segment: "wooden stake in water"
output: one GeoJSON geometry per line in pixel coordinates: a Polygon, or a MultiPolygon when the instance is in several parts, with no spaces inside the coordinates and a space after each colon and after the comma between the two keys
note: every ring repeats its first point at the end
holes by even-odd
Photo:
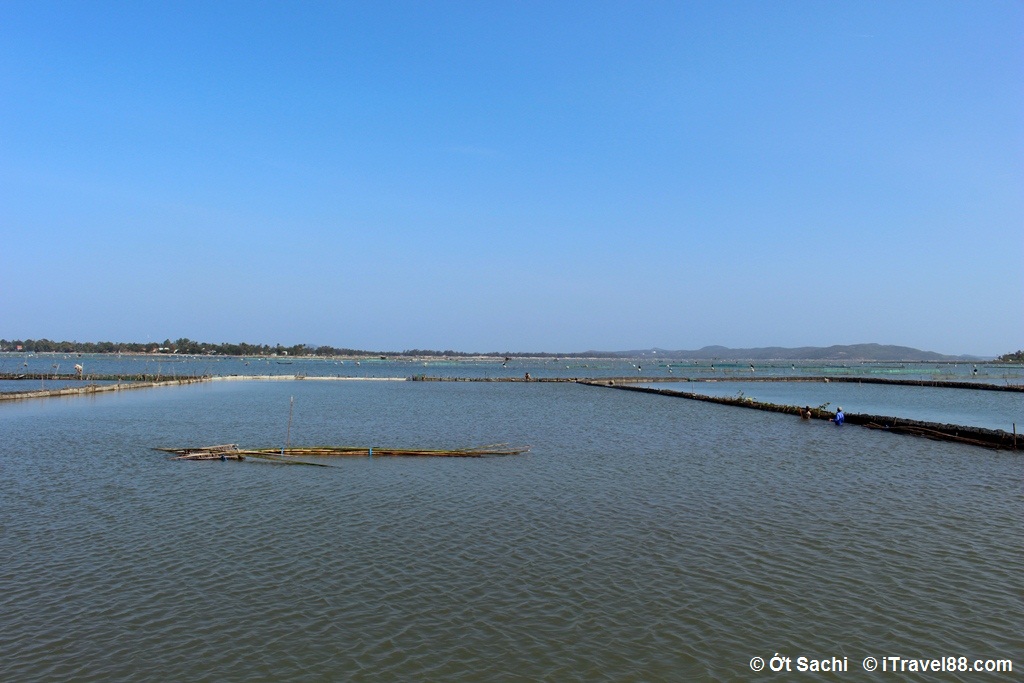
{"type": "Polygon", "coordinates": [[[281,454],[283,456],[286,448],[290,447],[290,432],[292,420],[294,401],[293,395],[290,399],[289,416],[286,437],[286,443],[282,450],[281,454]]]}

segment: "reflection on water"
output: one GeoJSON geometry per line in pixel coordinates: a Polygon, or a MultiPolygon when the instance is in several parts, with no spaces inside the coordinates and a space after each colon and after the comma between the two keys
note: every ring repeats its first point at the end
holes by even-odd
{"type": "Polygon", "coordinates": [[[0,616],[0,680],[638,680],[749,679],[749,658],[782,653],[861,658],[889,653],[951,653],[1024,660],[1019,634],[1023,577],[1019,455],[797,420],[776,414],[569,384],[238,382],[0,405],[0,616]],[[172,463],[151,446],[230,442],[268,446],[284,442],[293,395],[292,443],[452,447],[503,441],[533,445],[530,455],[476,460],[364,458],[330,462],[334,469],[239,463],[172,463]]]}

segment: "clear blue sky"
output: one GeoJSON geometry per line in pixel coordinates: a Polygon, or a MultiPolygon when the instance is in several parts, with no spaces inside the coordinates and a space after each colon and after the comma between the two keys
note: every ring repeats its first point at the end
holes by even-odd
{"type": "Polygon", "coordinates": [[[1024,347],[1024,2],[961,2],[55,2],[0,1],[0,337],[132,341],[185,337],[213,342],[306,343],[374,349],[445,348],[472,351],[795,346],[879,342],[949,353],[998,354],[1024,347]]]}

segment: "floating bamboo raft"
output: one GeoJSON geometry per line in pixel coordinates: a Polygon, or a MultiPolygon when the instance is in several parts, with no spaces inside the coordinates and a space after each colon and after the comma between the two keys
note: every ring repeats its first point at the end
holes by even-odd
{"type": "Polygon", "coordinates": [[[496,444],[458,449],[402,449],[354,446],[323,446],[249,449],[241,448],[236,444],[224,444],[220,445],[183,448],[155,448],[155,450],[173,454],[175,460],[244,460],[248,457],[295,464],[320,464],[294,460],[288,458],[337,456],[352,457],[396,456],[403,457],[478,457],[516,455],[528,452],[530,447],[514,447],[507,444],[496,444]]]}

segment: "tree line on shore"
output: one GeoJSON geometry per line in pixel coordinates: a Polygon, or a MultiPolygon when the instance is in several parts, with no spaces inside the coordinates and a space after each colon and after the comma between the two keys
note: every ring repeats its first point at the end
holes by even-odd
{"type": "Polygon", "coordinates": [[[241,343],[219,343],[199,342],[186,338],[174,340],[167,339],[162,342],[98,342],[54,341],[46,339],[0,340],[0,351],[36,353],[118,353],[141,354],[159,353],[193,355],[266,356],[316,356],[327,357],[338,356],[377,357],[400,356],[427,357],[468,357],[472,356],[501,357],[594,357],[594,352],[561,354],[541,352],[498,352],[476,353],[442,350],[411,349],[398,352],[364,350],[321,345],[317,346],[301,344],[291,346],[241,343]]]}
{"type": "MultiPolygon", "coordinates": [[[[450,350],[410,349],[399,351],[379,351],[318,345],[298,344],[292,346],[242,343],[218,343],[200,342],[185,338],[174,340],[166,339],[162,342],[97,342],[55,341],[44,339],[8,340],[0,338],[0,352],[55,353],[111,353],[152,354],[159,353],[193,355],[361,357],[473,357],[598,358],[627,358],[645,356],[647,352],[607,352],[589,351],[568,353],[495,351],[481,353],[450,350]]],[[[755,350],[746,349],[744,354],[722,347],[713,347],[715,358],[753,358],[755,350]]],[[[657,350],[659,358],[704,358],[697,352],[672,352],[657,350]]],[[[1024,349],[998,356],[997,362],[1024,363],[1024,349]]],[[[881,355],[872,356],[869,352],[852,357],[884,359],[881,355]]],[[[774,353],[771,358],[783,358],[781,349],[771,349],[774,353]]],[[[836,347],[848,350],[855,347],[836,347]]],[[[800,357],[812,357],[806,353],[800,357]]]]}

